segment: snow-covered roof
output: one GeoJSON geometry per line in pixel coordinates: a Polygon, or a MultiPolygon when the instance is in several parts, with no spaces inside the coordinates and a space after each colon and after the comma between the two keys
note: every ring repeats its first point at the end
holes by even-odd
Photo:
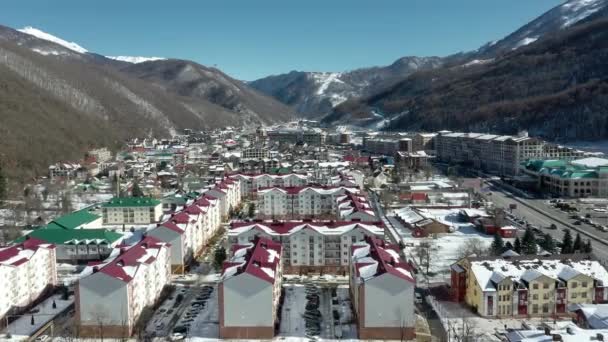
{"type": "Polygon", "coordinates": [[[496,282],[492,279],[501,278],[510,278],[515,283],[529,282],[542,276],[546,276],[553,279],[563,281],[567,281],[581,274],[588,276],[605,284],[608,284],[608,273],[604,267],[597,261],[593,260],[577,260],[546,257],[542,258],[521,258],[517,257],[508,259],[487,259],[473,260],[470,267],[471,271],[475,276],[481,288],[485,291],[496,291],[496,282]]]}
{"type": "Polygon", "coordinates": [[[236,245],[232,247],[234,251],[232,258],[224,263],[222,273],[222,280],[224,281],[240,274],[246,273],[252,275],[273,284],[277,277],[276,272],[278,271],[281,262],[280,257],[282,249],[281,244],[265,238],[257,238],[253,243],[245,245],[236,245]]]}
{"type": "Polygon", "coordinates": [[[356,271],[354,275],[357,282],[364,282],[382,275],[388,273],[412,283],[415,283],[412,269],[410,265],[399,257],[399,247],[393,244],[389,244],[384,241],[371,236],[367,236],[364,241],[358,242],[352,245],[352,259],[356,271]]]}
{"type": "Polygon", "coordinates": [[[237,236],[253,229],[258,229],[271,236],[286,236],[291,235],[304,229],[310,229],[324,235],[341,235],[356,229],[360,229],[364,230],[369,234],[380,236],[384,235],[384,225],[380,222],[366,222],[348,221],[334,222],[330,221],[326,222],[287,221],[283,222],[261,221],[263,222],[231,222],[231,228],[228,233],[229,236],[237,236]]]}

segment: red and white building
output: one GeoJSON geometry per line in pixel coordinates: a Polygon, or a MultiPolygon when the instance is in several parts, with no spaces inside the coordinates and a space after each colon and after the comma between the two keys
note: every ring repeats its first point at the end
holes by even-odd
{"type": "Polygon", "coordinates": [[[342,220],[348,221],[357,220],[365,222],[376,222],[380,220],[372,208],[366,196],[349,192],[344,195],[337,198],[337,216],[342,220]]]}
{"type": "Polygon", "coordinates": [[[415,336],[414,289],[416,284],[411,266],[400,257],[398,246],[373,237],[368,237],[363,241],[352,245],[352,260],[350,270],[350,289],[354,311],[357,323],[359,339],[372,339],[413,340],[415,336]]]}
{"type": "Polygon", "coordinates": [[[337,209],[337,198],[348,193],[360,193],[359,189],[355,187],[329,186],[325,187],[317,186],[307,186],[305,187],[278,187],[266,188],[258,190],[258,204],[259,218],[286,219],[319,218],[335,218],[335,214],[337,209]]]}
{"type": "Polygon", "coordinates": [[[240,204],[241,200],[241,182],[237,179],[233,179],[225,178],[219,182],[213,187],[203,194],[211,196],[219,200],[220,204],[220,210],[222,217],[228,217],[231,208],[236,208],[240,204]]]}
{"type": "Polygon", "coordinates": [[[171,263],[173,272],[178,273],[183,272],[185,268],[195,257],[201,253],[203,249],[218,230],[220,226],[220,210],[218,201],[210,196],[204,196],[199,199],[179,212],[172,214],[169,219],[148,232],[147,234],[171,245],[171,263]]]}
{"type": "Polygon", "coordinates": [[[352,245],[368,236],[384,238],[384,225],[380,222],[351,222],[321,221],[317,222],[309,221],[288,221],[284,222],[270,221],[256,221],[254,222],[232,222],[228,235],[229,245],[241,245],[251,243],[257,237],[264,237],[280,243],[283,247],[283,264],[287,273],[327,272],[332,273],[347,272],[350,260],[350,249],[352,245]]]}
{"type": "Polygon", "coordinates": [[[310,178],[308,175],[294,173],[282,175],[260,174],[246,174],[240,173],[238,174],[230,175],[229,178],[239,180],[241,183],[241,187],[242,195],[245,196],[254,193],[261,188],[276,187],[300,187],[309,184],[310,178]]]}
{"type": "Polygon", "coordinates": [[[119,255],[107,262],[92,267],[92,273],[78,281],[76,288],[76,322],[79,326],[81,337],[95,337],[99,336],[120,338],[131,336],[135,325],[143,309],[147,307],[151,307],[158,301],[164,286],[170,282],[171,270],[170,245],[153,237],[149,236],[130,248],[122,248],[119,255]],[[99,335],[102,328],[104,335],[99,335]]]}
{"type": "Polygon", "coordinates": [[[224,263],[221,281],[219,287],[219,310],[220,338],[227,339],[271,339],[274,335],[275,327],[279,313],[278,308],[281,294],[282,272],[281,258],[282,250],[281,244],[265,238],[257,238],[252,243],[232,246],[233,257],[224,263]]]}
{"type": "Polygon", "coordinates": [[[57,284],[57,272],[55,252],[55,246],[46,242],[32,238],[27,238],[24,242],[6,248],[0,249],[0,319],[12,309],[20,309],[25,308],[57,284]]]}

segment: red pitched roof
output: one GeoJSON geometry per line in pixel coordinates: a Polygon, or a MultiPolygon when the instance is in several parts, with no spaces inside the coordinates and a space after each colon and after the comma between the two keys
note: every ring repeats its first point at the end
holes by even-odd
{"type": "Polygon", "coordinates": [[[15,266],[21,265],[29,260],[29,256],[25,255],[21,258],[17,258],[22,251],[27,250],[36,251],[40,248],[54,249],[55,245],[46,243],[47,242],[34,238],[27,237],[22,243],[14,245],[4,249],[0,250],[0,263],[3,263],[7,261],[12,260],[10,265],[15,266]]]}
{"type": "MultiPolygon", "coordinates": [[[[247,273],[273,284],[277,276],[276,273],[277,267],[281,261],[280,260],[282,249],[281,244],[265,238],[257,238],[254,242],[254,246],[240,246],[248,249],[244,257],[245,262],[229,261],[223,265],[222,275],[230,267],[239,266],[235,275],[247,273]],[[268,268],[275,272],[274,278],[261,268],[268,268]],[[272,257],[273,254],[269,250],[275,251],[278,256],[276,259],[272,257]]],[[[239,248],[232,251],[234,252],[243,248],[239,248]]]]}
{"type": "Polygon", "coordinates": [[[132,280],[138,267],[143,263],[148,264],[153,263],[157,258],[153,255],[148,255],[148,249],[158,249],[169,245],[151,236],[147,236],[137,244],[123,252],[116,258],[98,270],[100,272],[128,283],[132,280]]]}

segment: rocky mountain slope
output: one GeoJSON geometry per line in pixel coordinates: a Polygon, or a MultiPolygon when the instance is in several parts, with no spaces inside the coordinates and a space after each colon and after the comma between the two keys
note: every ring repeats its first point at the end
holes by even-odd
{"type": "Polygon", "coordinates": [[[205,68],[192,62],[173,60],[155,60],[137,64],[111,59],[87,51],[80,46],[29,28],[23,32],[0,26],[0,71],[3,76],[0,91],[0,105],[4,107],[0,151],[0,161],[20,168],[19,175],[40,173],[49,162],[80,156],[84,149],[96,145],[118,144],[128,137],[139,136],[167,136],[183,128],[205,129],[227,125],[246,125],[281,121],[290,117],[291,109],[261,94],[239,81],[230,78],[218,71],[204,72],[205,68]],[[188,74],[188,79],[166,77],[169,73],[168,64],[195,68],[197,72],[188,74]],[[27,153],[22,149],[32,146],[32,153],[27,153]]]}
{"type": "Polygon", "coordinates": [[[350,122],[357,120],[364,123],[379,117],[386,128],[433,130],[446,129],[470,131],[487,131],[507,133],[514,133],[521,129],[527,129],[533,134],[555,139],[599,139],[608,137],[608,117],[605,112],[608,107],[608,66],[606,59],[608,52],[608,19],[600,18],[593,21],[582,23],[546,36],[533,43],[510,52],[491,61],[467,66],[447,67],[416,73],[384,91],[362,99],[345,102],[323,120],[327,123],[350,122]]]}
{"type": "Polygon", "coordinates": [[[416,71],[432,69],[443,64],[443,59],[436,57],[403,57],[389,66],[379,67],[363,68],[341,73],[331,72],[313,72],[295,71],[285,74],[266,77],[249,83],[250,86],[286,104],[294,107],[301,115],[311,118],[316,118],[328,113],[336,106],[348,99],[371,94],[416,71]]]}

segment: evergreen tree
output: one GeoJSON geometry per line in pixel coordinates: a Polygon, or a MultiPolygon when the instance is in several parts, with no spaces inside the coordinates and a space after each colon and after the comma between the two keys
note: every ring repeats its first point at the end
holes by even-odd
{"type": "Polygon", "coordinates": [[[139,186],[140,185],[136,182],[135,182],[132,188],[132,197],[144,197],[144,193],[143,192],[139,186]]]}
{"type": "Polygon", "coordinates": [[[221,269],[223,262],[226,260],[227,256],[225,248],[220,246],[215,250],[214,255],[214,266],[217,270],[221,269]]]}
{"type": "Polygon", "coordinates": [[[507,250],[514,250],[514,248],[513,244],[509,241],[508,240],[505,244],[504,250],[506,251],[507,250]]]}
{"type": "Polygon", "coordinates": [[[555,243],[552,237],[547,232],[543,237],[543,239],[540,245],[546,251],[551,253],[555,253],[555,247],[556,249],[555,243]]]}
{"type": "Polygon", "coordinates": [[[252,218],[255,216],[255,203],[251,202],[253,203],[250,203],[248,210],[248,215],[251,219],[252,218]]]}
{"type": "Polygon", "coordinates": [[[577,233],[576,237],[573,244],[573,252],[582,252],[582,248],[584,247],[580,234],[581,233],[577,233]]]}
{"type": "Polygon", "coordinates": [[[35,325],[35,320],[33,314],[31,317],[31,325],[35,325]]]}
{"type": "Polygon", "coordinates": [[[537,253],[537,247],[536,240],[534,234],[530,228],[527,228],[524,234],[524,236],[521,243],[521,246],[523,254],[527,254],[528,255],[537,253]]]}
{"type": "Polygon", "coordinates": [[[561,253],[562,254],[569,254],[573,253],[573,242],[570,230],[566,228],[562,242],[561,253]]]}
{"type": "Polygon", "coordinates": [[[585,253],[589,254],[593,252],[592,244],[590,239],[589,238],[583,247],[582,252],[585,253]]]}
{"type": "Polygon", "coordinates": [[[516,237],[514,244],[514,248],[513,249],[516,253],[521,254],[522,252],[522,248],[521,239],[520,241],[519,237],[516,237]]]}
{"type": "Polygon", "coordinates": [[[499,255],[503,253],[504,249],[504,242],[502,236],[497,233],[494,235],[494,239],[491,245],[491,253],[494,255],[499,255]]]}

